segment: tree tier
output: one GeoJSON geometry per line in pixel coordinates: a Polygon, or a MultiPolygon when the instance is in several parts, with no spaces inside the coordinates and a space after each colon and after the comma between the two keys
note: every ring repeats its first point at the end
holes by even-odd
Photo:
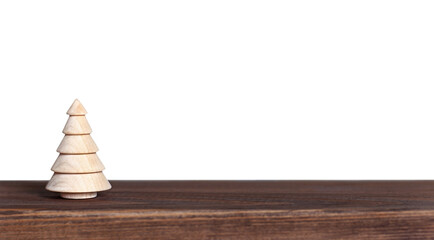
{"type": "Polygon", "coordinates": [[[104,191],[112,188],[110,184],[102,172],[96,172],[98,173],[74,174],[58,173],[54,173],[51,179],[48,183],[46,187],[47,190],[55,192],[78,193],[82,193],[104,191]]]}
{"type": "Polygon", "coordinates": [[[98,148],[93,140],[90,135],[65,135],[62,141],[57,149],[57,152],[65,154],[79,154],[96,153],[98,150],[98,148]]]}
{"type": "Polygon", "coordinates": [[[93,131],[92,130],[85,116],[84,115],[82,116],[70,116],[63,130],[63,133],[66,134],[72,135],[77,134],[89,134],[93,131]]]}
{"type": "Polygon", "coordinates": [[[104,170],[105,168],[97,155],[98,154],[86,154],[70,155],[60,154],[51,169],[53,171],[57,173],[85,173],[100,172],[104,170]]]}

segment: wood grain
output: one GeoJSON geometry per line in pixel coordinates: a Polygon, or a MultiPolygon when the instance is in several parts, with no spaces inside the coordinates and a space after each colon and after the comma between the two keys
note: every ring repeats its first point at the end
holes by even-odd
{"type": "Polygon", "coordinates": [[[111,181],[113,189],[109,191],[100,193],[98,198],[85,200],[63,200],[54,193],[44,190],[45,181],[0,181],[0,239],[304,239],[434,239],[434,181],[111,181]]]}

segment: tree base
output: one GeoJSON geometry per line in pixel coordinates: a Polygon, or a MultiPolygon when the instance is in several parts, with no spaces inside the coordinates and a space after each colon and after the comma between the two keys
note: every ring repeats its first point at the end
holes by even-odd
{"type": "Polygon", "coordinates": [[[97,193],[95,192],[91,192],[89,193],[62,193],[59,195],[63,198],[68,199],[88,199],[97,197],[97,193]]]}

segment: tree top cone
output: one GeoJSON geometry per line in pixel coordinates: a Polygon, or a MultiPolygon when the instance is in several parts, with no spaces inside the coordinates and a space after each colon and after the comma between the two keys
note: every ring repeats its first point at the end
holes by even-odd
{"type": "Polygon", "coordinates": [[[87,114],[87,112],[83,105],[81,103],[78,99],[75,99],[73,103],[67,112],[68,115],[73,116],[78,116],[87,114]]]}

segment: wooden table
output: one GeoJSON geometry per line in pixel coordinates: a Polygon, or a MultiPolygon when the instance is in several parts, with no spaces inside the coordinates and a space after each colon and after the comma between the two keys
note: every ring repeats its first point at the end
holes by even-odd
{"type": "Polygon", "coordinates": [[[44,189],[46,181],[0,181],[0,239],[249,239],[434,239],[434,181],[111,181],[114,189],[99,194],[98,198],[87,200],[65,200],[44,189]]]}

